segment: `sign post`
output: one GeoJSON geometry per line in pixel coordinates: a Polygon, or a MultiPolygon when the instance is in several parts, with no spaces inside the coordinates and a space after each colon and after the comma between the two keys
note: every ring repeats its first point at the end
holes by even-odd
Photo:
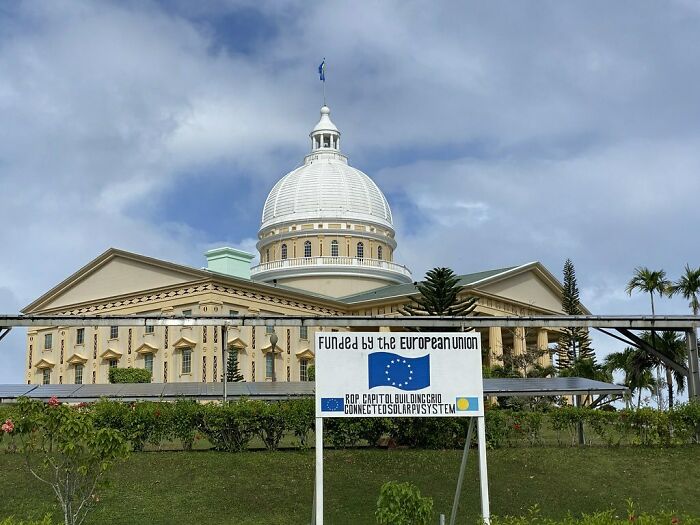
{"type": "Polygon", "coordinates": [[[323,525],[323,417],[476,417],[479,446],[479,465],[483,521],[489,523],[488,483],[486,467],[486,453],[480,333],[476,332],[423,333],[338,333],[316,332],[316,452],[315,515],[316,525],[323,525]]]}

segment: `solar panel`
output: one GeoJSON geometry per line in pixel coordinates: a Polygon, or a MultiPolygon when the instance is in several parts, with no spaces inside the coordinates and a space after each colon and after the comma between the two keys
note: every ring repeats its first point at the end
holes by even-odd
{"type": "Polygon", "coordinates": [[[56,396],[61,401],[63,401],[70,397],[72,393],[79,389],[81,385],[67,384],[65,385],[40,385],[39,386],[26,395],[31,398],[46,399],[56,396]]]}
{"type": "Polygon", "coordinates": [[[11,399],[18,397],[25,396],[33,390],[37,388],[38,385],[21,385],[0,385],[0,399],[7,398],[11,399]]]}
{"type": "MultiPolygon", "coordinates": [[[[184,383],[108,384],[104,385],[0,385],[0,399],[10,400],[25,395],[32,398],[47,399],[55,395],[59,400],[80,401],[93,401],[102,397],[129,400],[145,399],[156,400],[162,398],[173,400],[179,397],[199,399],[220,399],[223,395],[223,383],[200,383],[188,382],[184,383]]],[[[543,396],[589,394],[623,394],[627,389],[623,386],[582,378],[490,378],[484,380],[484,394],[488,396],[543,396]]],[[[227,396],[233,399],[243,397],[262,399],[281,399],[289,397],[312,397],[315,391],[315,382],[236,382],[227,384],[227,396]]]]}

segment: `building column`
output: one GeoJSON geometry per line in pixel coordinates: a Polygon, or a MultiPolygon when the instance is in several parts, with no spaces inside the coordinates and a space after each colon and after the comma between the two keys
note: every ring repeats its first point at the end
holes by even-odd
{"type": "Polygon", "coordinates": [[[543,350],[547,352],[541,356],[538,360],[539,364],[543,367],[547,367],[552,364],[551,357],[549,350],[549,344],[548,331],[542,328],[538,330],[537,337],[537,346],[539,351],[543,350]]]}
{"type": "Polygon", "coordinates": [[[525,330],[523,327],[516,327],[514,331],[513,340],[513,355],[516,356],[523,355],[526,349],[525,330]]]}
{"type": "Polygon", "coordinates": [[[489,366],[503,366],[503,352],[502,333],[500,327],[489,327],[489,366]]]}

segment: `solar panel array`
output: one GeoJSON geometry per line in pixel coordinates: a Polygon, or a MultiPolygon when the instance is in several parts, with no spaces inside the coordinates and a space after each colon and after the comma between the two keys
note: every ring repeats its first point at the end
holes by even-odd
{"type": "MultiPolygon", "coordinates": [[[[179,398],[204,400],[221,398],[223,394],[223,383],[150,383],[144,384],[28,385],[0,385],[0,402],[7,402],[23,396],[36,399],[46,400],[54,396],[62,400],[71,402],[91,401],[103,398],[121,399],[126,401],[143,400],[173,400],[179,398]]],[[[488,396],[544,396],[590,394],[623,394],[627,389],[622,386],[583,378],[567,377],[565,378],[493,378],[484,380],[484,394],[488,396]]],[[[314,396],[314,382],[238,382],[227,384],[227,396],[233,399],[247,397],[266,400],[314,396]]]]}

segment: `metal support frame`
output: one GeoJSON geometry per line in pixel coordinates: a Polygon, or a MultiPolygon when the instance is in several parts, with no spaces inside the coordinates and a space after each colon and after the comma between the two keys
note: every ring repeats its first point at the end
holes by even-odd
{"type": "Polygon", "coordinates": [[[226,403],[228,399],[227,385],[228,381],[227,367],[228,365],[228,355],[227,332],[227,326],[222,324],[221,329],[222,355],[223,385],[223,402],[226,403]]]}
{"type": "Polygon", "coordinates": [[[456,489],[451,512],[449,525],[455,525],[456,518],[461,494],[466,465],[470,447],[475,418],[471,417],[469,424],[463,454],[460,467],[456,489]]]}
{"type": "Polygon", "coordinates": [[[12,327],[7,327],[5,328],[0,328],[0,341],[11,331],[12,327]]]}
{"type": "Polygon", "coordinates": [[[694,329],[686,330],[686,340],[688,351],[688,361],[689,365],[688,384],[689,398],[691,399],[700,397],[700,365],[698,353],[698,342],[697,335],[694,329]]]}

